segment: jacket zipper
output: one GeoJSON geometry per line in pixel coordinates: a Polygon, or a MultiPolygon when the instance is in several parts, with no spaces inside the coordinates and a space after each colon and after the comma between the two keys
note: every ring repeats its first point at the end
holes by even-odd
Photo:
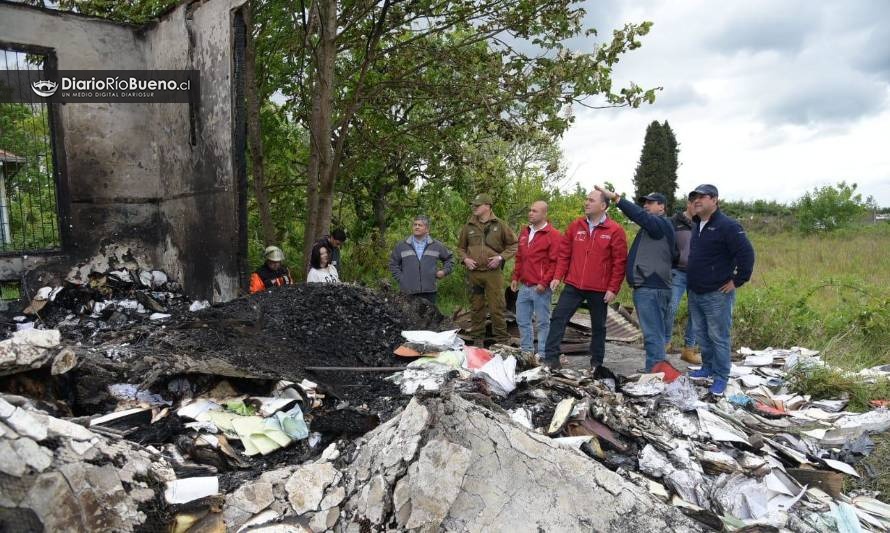
{"type": "Polygon", "coordinates": [[[582,267],[582,273],[581,277],[582,283],[586,278],[586,270],[590,249],[590,245],[593,241],[595,237],[596,226],[594,226],[593,230],[590,234],[590,238],[588,240],[586,248],[585,253],[584,261],[582,267]]]}

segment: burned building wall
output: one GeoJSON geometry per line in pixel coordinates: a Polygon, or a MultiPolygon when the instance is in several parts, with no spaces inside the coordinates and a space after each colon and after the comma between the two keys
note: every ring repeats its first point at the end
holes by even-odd
{"type": "Polygon", "coordinates": [[[34,254],[29,262],[19,257],[0,257],[0,278],[9,279],[31,268],[64,269],[93,257],[107,245],[125,243],[145,262],[167,270],[191,296],[221,301],[237,296],[245,251],[239,233],[243,216],[240,180],[236,178],[235,153],[244,147],[233,147],[232,76],[232,14],[245,0],[214,0],[206,2],[184,2],[153,23],[140,27],[0,1],[0,43],[48,50],[58,70],[174,70],[195,69],[201,73],[200,100],[189,104],[79,103],[58,105],[60,174],[60,213],[67,213],[60,254],[34,254]]]}
{"type": "Polygon", "coordinates": [[[239,195],[245,192],[240,188],[234,154],[243,150],[234,139],[233,83],[241,82],[233,73],[233,12],[244,0],[227,0],[214,2],[185,4],[169,14],[148,39],[153,43],[151,61],[161,69],[170,65],[197,70],[201,73],[199,108],[184,116],[177,109],[167,108],[160,111],[162,125],[175,124],[183,140],[161,157],[160,187],[162,195],[160,214],[165,242],[162,265],[195,294],[201,294],[216,301],[228,299],[237,294],[241,281],[238,275],[244,255],[239,242],[239,195]]]}
{"type": "MultiPolygon", "coordinates": [[[[152,109],[143,104],[83,104],[56,105],[59,120],[56,143],[57,156],[63,159],[58,172],[59,192],[68,191],[68,196],[57,200],[71,218],[61,221],[64,256],[31,256],[36,263],[63,262],[69,257],[87,257],[95,253],[105,239],[124,239],[124,234],[135,235],[150,244],[143,250],[154,260],[154,246],[158,241],[158,187],[155,139],[146,135],[144,124],[152,109]]],[[[47,49],[58,69],[145,69],[143,45],[133,27],[96,19],[0,2],[0,43],[47,49]]],[[[19,265],[12,259],[4,258],[3,279],[9,279],[19,265]]]]}

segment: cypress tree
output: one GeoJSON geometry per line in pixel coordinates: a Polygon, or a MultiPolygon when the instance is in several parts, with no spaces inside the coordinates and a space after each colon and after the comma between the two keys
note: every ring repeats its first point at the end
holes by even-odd
{"type": "Polygon", "coordinates": [[[673,212],[674,198],[677,186],[677,175],[679,147],[672,129],[667,121],[662,124],[654,120],[647,128],[641,155],[634,177],[635,194],[637,199],[652,192],[659,192],[665,195],[667,199],[666,209],[668,214],[673,212]]]}

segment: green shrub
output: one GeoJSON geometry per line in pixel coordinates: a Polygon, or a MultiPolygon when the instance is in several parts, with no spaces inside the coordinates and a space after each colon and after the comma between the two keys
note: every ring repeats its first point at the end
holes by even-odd
{"type": "Polygon", "coordinates": [[[865,213],[866,206],[862,199],[861,194],[856,193],[857,186],[855,183],[848,185],[843,181],[835,186],[816,187],[812,192],[808,192],[796,202],[794,206],[800,230],[806,233],[829,231],[848,226],[865,213]]]}

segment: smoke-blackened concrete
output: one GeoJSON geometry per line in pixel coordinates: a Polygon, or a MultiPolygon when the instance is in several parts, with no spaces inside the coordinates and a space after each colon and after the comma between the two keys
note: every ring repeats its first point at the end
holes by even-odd
{"type": "Polygon", "coordinates": [[[58,70],[179,70],[192,69],[200,71],[200,101],[190,104],[83,103],[58,105],[56,133],[63,249],[57,253],[32,255],[31,260],[0,256],[0,279],[15,279],[27,270],[46,268],[62,271],[99,253],[103,246],[125,240],[145,262],[163,268],[183,284],[186,294],[219,302],[237,296],[245,253],[240,233],[244,190],[241,178],[244,146],[237,146],[233,97],[239,78],[233,74],[235,12],[245,0],[212,0],[205,2],[184,2],[161,18],[142,27],[111,22],[95,18],[0,1],[0,42],[2,47],[44,51],[58,70]]]}

